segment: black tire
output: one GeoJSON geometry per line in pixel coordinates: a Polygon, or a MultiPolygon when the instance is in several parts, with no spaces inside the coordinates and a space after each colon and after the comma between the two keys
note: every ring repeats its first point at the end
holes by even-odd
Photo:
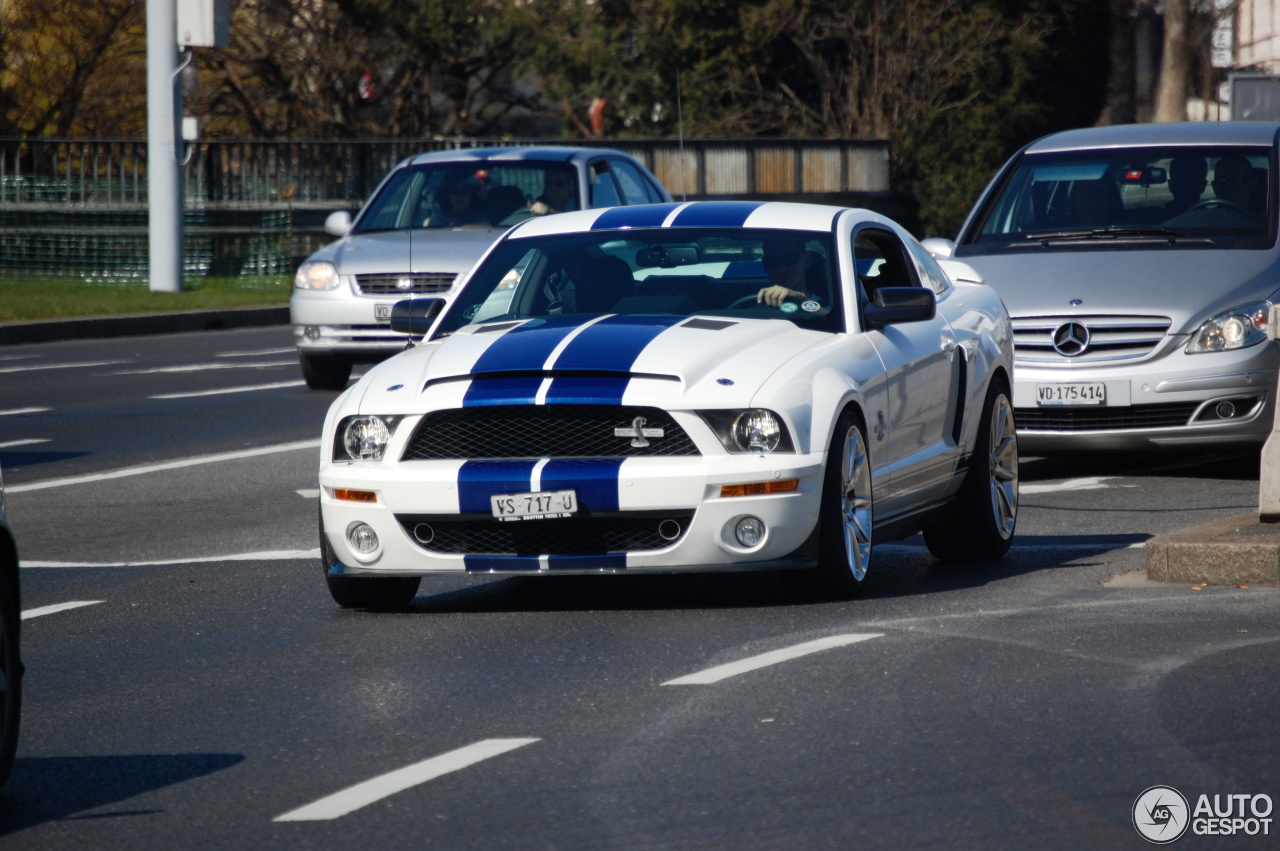
{"type": "Polygon", "coordinates": [[[366,609],[384,611],[403,609],[409,605],[415,597],[420,584],[420,577],[358,577],[336,576],[329,573],[329,566],[337,562],[336,556],[328,543],[322,525],[320,535],[321,547],[321,562],[329,592],[333,600],[342,608],[366,609]]]}
{"type": "Polygon", "coordinates": [[[952,511],[946,519],[923,530],[924,540],[930,552],[939,559],[950,561],[987,561],[1002,558],[1010,548],[1016,527],[1018,498],[1018,455],[1014,415],[1007,382],[1001,377],[993,380],[987,394],[968,471],[952,511]]]}
{"type": "Polygon", "coordinates": [[[352,363],[348,360],[332,356],[309,355],[300,352],[299,357],[301,372],[308,387],[313,390],[343,390],[351,377],[352,363]]]}
{"type": "Polygon", "coordinates": [[[16,577],[17,571],[6,572],[7,565],[0,564],[0,788],[4,785],[10,775],[14,762],[19,733],[21,710],[21,690],[23,670],[20,651],[20,613],[17,589],[10,584],[9,576],[16,577]]]}
{"type": "Polygon", "coordinates": [[[819,521],[819,565],[814,572],[822,594],[837,599],[851,599],[863,591],[871,559],[873,511],[871,469],[864,424],[855,409],[845,409],[837,421],[827,459],[819,521]]]}

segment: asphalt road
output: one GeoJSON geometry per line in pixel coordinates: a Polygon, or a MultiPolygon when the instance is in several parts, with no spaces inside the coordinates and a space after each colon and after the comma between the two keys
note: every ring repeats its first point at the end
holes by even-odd
{"type": "MultiPolygon", "coordinates": [[[[1156,784],[1177,788],[1194,810],[1200,795],[1280,795],[1280,679],[1276,678],[1277,588],[1194,588],[1144,582],[1145,538],[1257,507],[1256,460],[1182,457],[1025,459],[1019,534],[1011,555],[995,566],[940,567],[915,539],[877,547],[867,596],[844,604],[809,599],[788,573],[674,577],[569,577],[425,580],[409,613],[343,612],[328,599],[315,553],[317,433],[332,395],[302,387],[287,327],[0,348],[0,458],[23,563],[26,703],[17,767],[0,800],[0,843],[5,848],[570,848],[1147,848],[1132,822],[1135,799],[1156,784]]],[[[1277,847],[1275,824],[1267,836],[1195,836],[1195,823],[1174,847],[1277,847]]]]}

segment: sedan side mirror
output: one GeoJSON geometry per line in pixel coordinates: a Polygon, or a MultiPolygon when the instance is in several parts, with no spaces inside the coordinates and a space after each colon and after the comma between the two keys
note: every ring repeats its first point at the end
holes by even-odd
{"type": "Polygon", "coordinates": [[[931,237],[921,241],[921,246],[936,259],[940,260],[952,258],[955,248],[955,243],[949,239],[937,237],[931,237]]]}
{"type": "Polygon", "coordinates": [[[334,236],[341,237],[346,236],[350,230],[352,219],[350,212],[345,210],[332,212],[326,219],[324,225],[324,231],[329,234],[334,236]]]}
{"type": "Polygon", "coordinates": [[[933,290],[922,287],[883,287],[875,290],[871,303],[866,306],[864,314],[868,328],[879,328],[886,325],[910,322],[926,321],[932,319],[936,313],[936,297],[933,290]]]}
{"type": "Polygon", "coordinates": [[[392,331],[419,337],[424,336],[430,329],[435,319],[439,315],[445,304],[445,300],[438,298],[403,300],[395,303],[392,307],[390,322],[392,331]]]}

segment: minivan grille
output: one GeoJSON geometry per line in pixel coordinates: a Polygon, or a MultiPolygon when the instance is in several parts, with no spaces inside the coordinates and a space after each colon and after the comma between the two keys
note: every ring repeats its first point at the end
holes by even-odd
{"type": "Polygon", "coordinates": [[[1169,317],[1147,316],[1093,316],[1018,317],[1013,319],[1015,355],[1019,361],[1070,363],[1094,362],[1138,358],[1150,354],[1166,335],[1171,324],[1169,317]],[[1068,323],[1074,323],[1087,329],[1087,344],[1079,354],[1068,356],[1054,346],[1054,335],[1068,323]]]}
{"type": "Polygon", "coordinates": [[[1015,420],[1019,430],[1071,432],[1179,427],[1187,425],[1200,403],[1194,402],[1168,403],[1117,407],[1045,408],[1019,408],[1015,410],[1015,420]]]}
{"type": "Polygon", "coordinates": [[[359,274],[355,276],[358,289],[365,295],[432,294],[444,293],[449,290],[457,275],[450,273],[416,273],[412,275],[404,274],[359,274]]]}

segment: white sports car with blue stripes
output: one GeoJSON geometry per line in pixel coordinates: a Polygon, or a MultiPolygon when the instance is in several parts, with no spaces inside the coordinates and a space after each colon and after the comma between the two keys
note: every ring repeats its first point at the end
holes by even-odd
{"type": "Polygon", "coordinates": [[[326,417],[320,464],[322,561],[330,593],[342,607],[393,608],[409,604],[425,575],[679,572],[795,568],[838,598],[854,595],[865,585],[873,544],[922,531],[930,552],[943,559],[982,560],[1003,556],[1015,532],[1018,496],[1017,448],[1011,403],[1012,334],[1003,302],[966,265],[934,259],[898,224],[866,210],[777,202],[702,202],[661,204],[559,214],[518,224],[490,248],[452,300],[420,299],[397,303],[391,323],[414,344],[371,370],[337,399],[326,417]]]}

